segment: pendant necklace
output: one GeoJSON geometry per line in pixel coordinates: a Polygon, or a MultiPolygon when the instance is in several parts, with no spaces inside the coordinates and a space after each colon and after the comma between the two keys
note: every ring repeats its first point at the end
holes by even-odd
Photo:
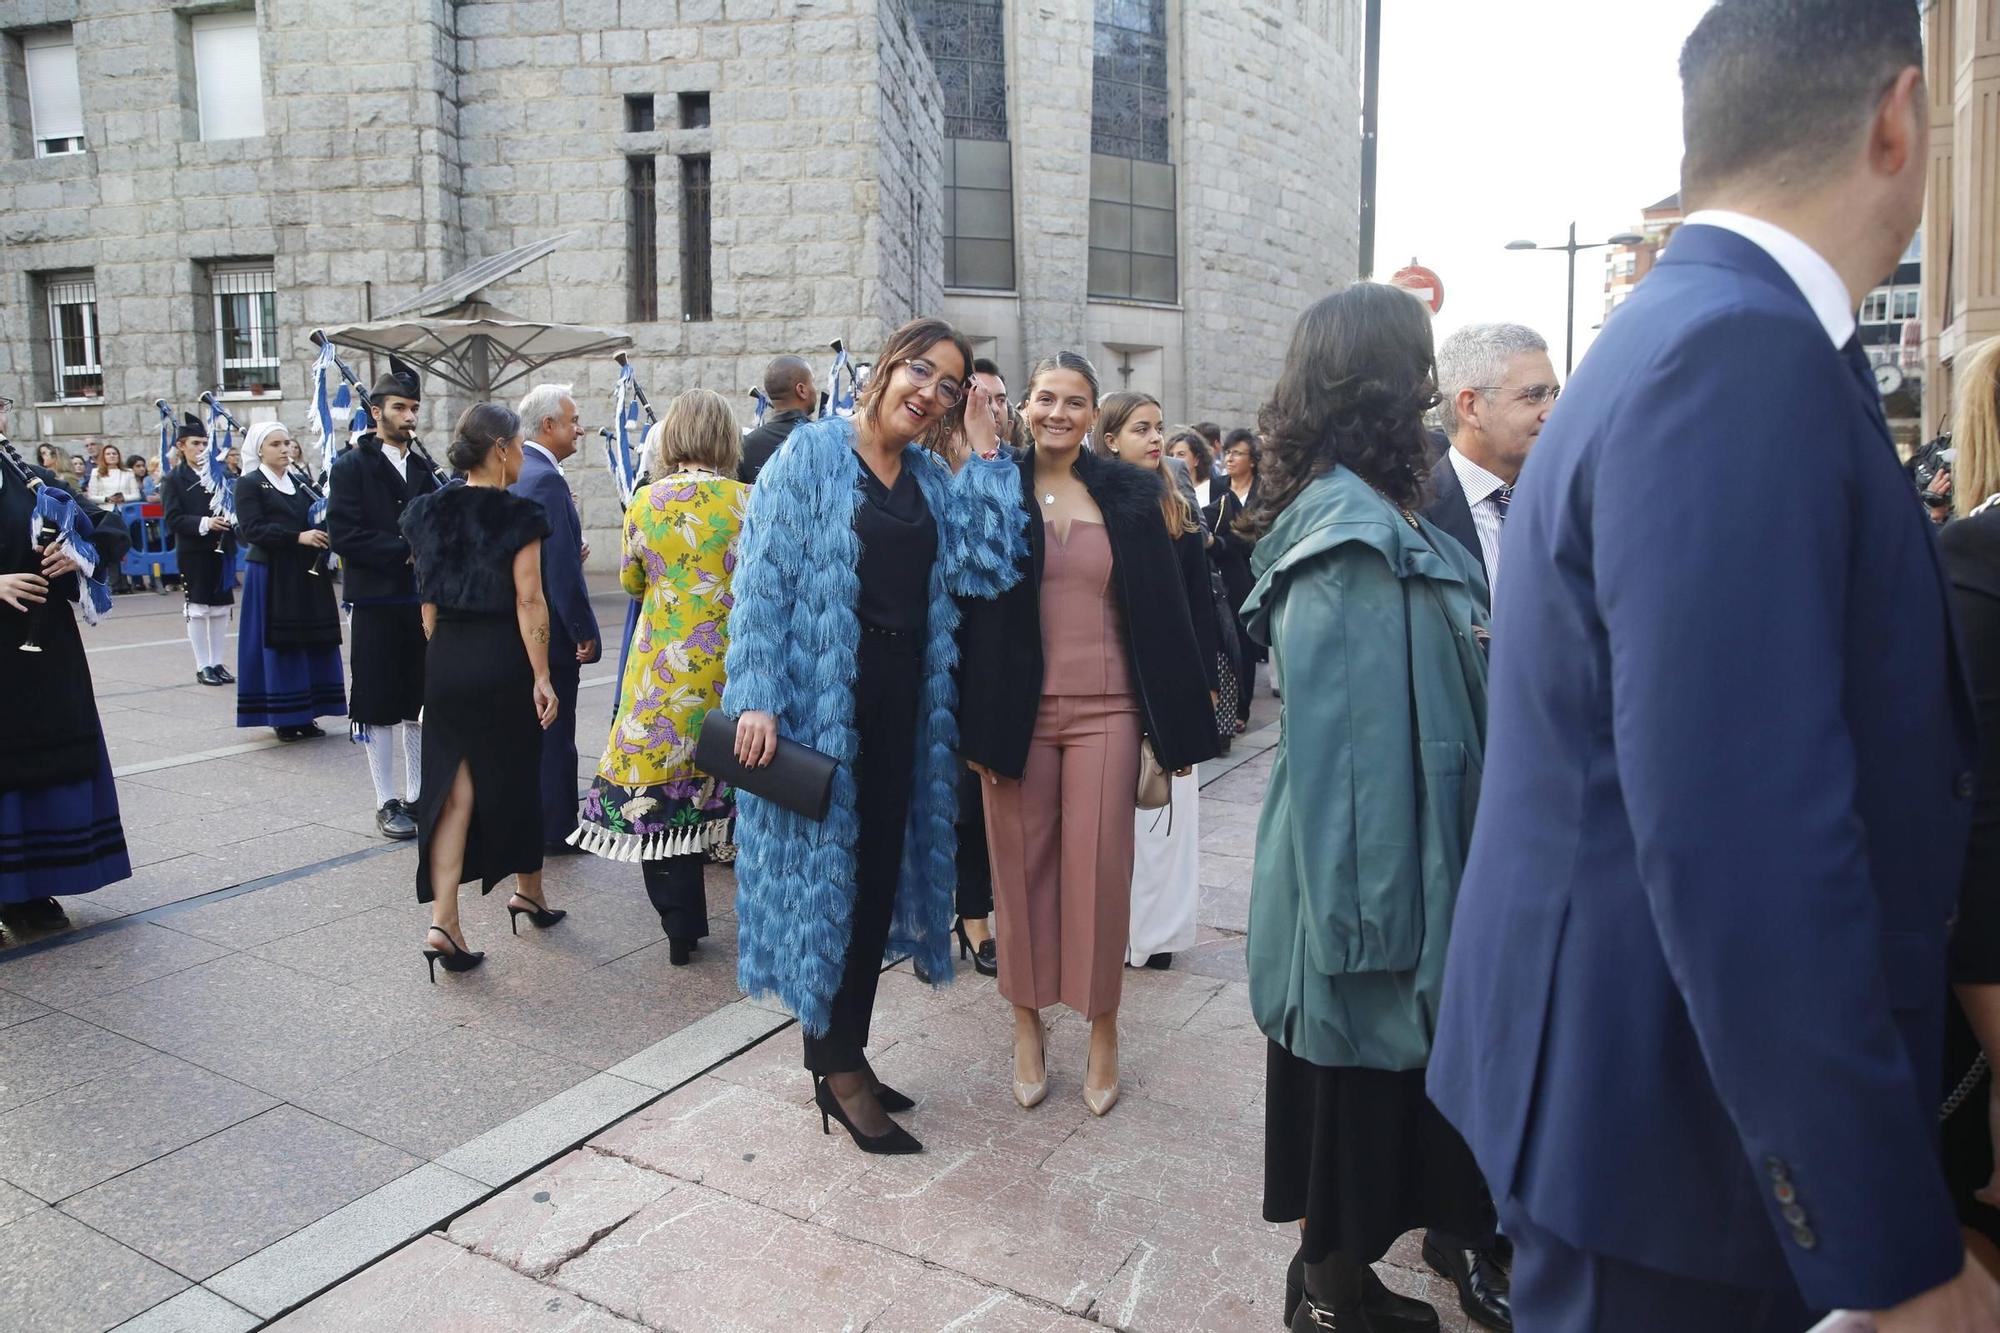
{"type": "Polygon", "coordinates": [[[1045,493],[1042,497],[1042,501],[1045,506],[1052,507],[1055,501],[1055,495],[1051,492],[1045,493]]]}

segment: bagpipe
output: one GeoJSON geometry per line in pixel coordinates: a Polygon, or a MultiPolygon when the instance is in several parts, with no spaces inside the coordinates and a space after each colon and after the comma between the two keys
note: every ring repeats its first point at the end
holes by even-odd
{"type": "MultiPolygon", "coordinates": [[[[315,374],[323,385],[323,367],[329,364],[340,376],[371,424],[379,418],[372,398],[351,367],[333,351],[332,345],[321,330],[315,329],[308,338],[320,351],[320,357],[315,366],[315,374]]],[[[438,465],[423,446],[419,437],[413,431],[408,444],[409,454],[429,470],[440,488],[450,485],[453,479],[450,473],[438,465]]],[[[331,427],[322,437],[323,449],[331,436],[331,427]]],[[[328,457],[327,462],[329,478],[331,461],[328,457]]]]}
{"type": "Polygon", "coordinates": [[[842,339],[836,338],[830,345],[836,357],[828,373],[827,388],[821,392],[819,417],[824,418],[831,416],[852,417],[855,412],[860,379],[842,339]]]}
{"type": "MultiPolygon", "coordinates": [[[[243,425],[221,404],[212,391],[202,391],[198,401],[207,412],[208,446],[204,456],[204,467],[196,476],[210,496],[210,515],[225,521],[233,528],[237,521],[235,510],[235,479],[228,475],[225,458],[233,447],[235,432],[244,430],[243,425]]],[[[213,553],[220,557],[226,553],[225,535],[218,533],[213,553]]]]}
{"type": "MultiPolygon", "coordinates": [[[[308,514],[310,528],[325,531],[327,500],[326,492],[309,474],[303,466],[288,465],[287,475],[293,483],[311,502],[308,514]]],[[[316,548],[307,569],[311,575],[323,577],[328,574],[331,551],[325,548],[316,548]]]]}
{"type": "Polygon", "coordinates": [[[620,369],[613,396],[613,427],[599,429],[605,443],[607,464],[622,505],[628,508],[637,489],[642,471],[637,455],[643,443],[640,430],[640,418],[643,413],[647,427],[657,424],[658,418],[643,389],[637,382],[635,370],[625,353],[619,352],[613,357],[620,369]]]}
{"type": "MultiPolygon", "coordinates": [[[[29,550],[40,553],[46,544],[52,544],[78,568],[82,593],[78,605],[87,624],[96,625],[113,606],[108,582],[96,576],[100,558],[94,544],[79,529],[79,521],[86,516],[79,500],[59,487],[49,486],[15,457],[10,449],[0,449],[0,469],[5,471],[8,481],[24,487],[35,500],[27,518],[29,550]]],[[[33,653],[44,651],[36,638],[36,607],[30,607],[27,629],[18,650],[33,653]]]]}

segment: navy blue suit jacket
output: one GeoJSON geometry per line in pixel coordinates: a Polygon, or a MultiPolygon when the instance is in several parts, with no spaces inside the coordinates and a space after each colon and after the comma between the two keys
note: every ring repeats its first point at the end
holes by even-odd
{"type": "Polygon", "coordinates": [[[571,493],[560,470],[537,450],[523,446],[524,460],[520,477],[509,490],[540,502],[550,523],[550,535],[542,543],[542,570],[544,597],[548,604],[554,641],[568,643],[568,655],[573,658],[575,645],[594,641],[597,652],[587,660],[595,662],[602,653],[601,638],[591,604],[582,566],[580,523],[571,493]]]}
{"type": "Polygon", "coordinates": [[[1471,1145],[1495,1194],[1573,1246],[1690,1277],[1782,1290],[1791,1279],[1809,1307],[1885,1307],[1957,1274],[1961,1245],[1935,1154],[1947,941],[1969,821],[1975,742],[1936,545],[1897,463],[1876,397],[1775,260],[1733,232],[1686,227],[1590,352],[1540,438],[1511,504],[1504,542],[1511,586],[1494,626],[1487,762],[1474,840],[1455,918],[1429,1091],[1471,1145]]]}

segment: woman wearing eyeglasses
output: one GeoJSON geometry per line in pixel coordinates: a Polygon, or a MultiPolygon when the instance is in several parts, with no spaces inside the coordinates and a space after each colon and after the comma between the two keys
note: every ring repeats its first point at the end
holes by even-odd
{"type": "Polygon", "coordinates": [[[737,717],[736,756],[749,766],[768,764],[781,735],[837,759],[829,813],[817,822],[739,790],[737,828],[739,984],[747,994],[772,994],[799,1016],[824,1131],[837,1119],[865,1152],[912,1153],[922,1145],[886,1115],[915,1105],[875,1077],[864,1053],[885,948],[906,952],[931,976],[949,975],[957,780],[954,662],[959,596],[992,597],[1012,584],[1021,541],[1016,474],[1007,463],[973,457],[993,450],[993,418],[984,390],[968,383],[970,345],[944,321],[921,318],[892,334],[859,397],[856,416],[801,425],[758,477],[738,551],[723,708],[737,717]]]}

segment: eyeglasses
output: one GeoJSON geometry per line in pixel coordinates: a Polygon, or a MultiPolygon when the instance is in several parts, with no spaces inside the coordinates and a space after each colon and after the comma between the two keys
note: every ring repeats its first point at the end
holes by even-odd
{"type": "Polygon", "coordinates": [[[938,395],[949,405],[954,406],[959,402],[963,394],[963,387],[957,380],[947,377],[940,377],[936,368],[930,362],[920,359],[913,359],[904,363],[903,367],[913,387],[920,389],[926,388],[935,382],[938,395]]]}
{"type": "MultiPolygon", "coordinates": [[[[1559,399],[1562,391],[1560,386],[1547,384],[1536,384],[1518,390],[1515,395],[1517,401],[1538,406],[1553,403],[1559,399]]],[[[1487,393],[1498,393],[1504,386],[1472,386],[1476,392],[1487,393]]]]}

